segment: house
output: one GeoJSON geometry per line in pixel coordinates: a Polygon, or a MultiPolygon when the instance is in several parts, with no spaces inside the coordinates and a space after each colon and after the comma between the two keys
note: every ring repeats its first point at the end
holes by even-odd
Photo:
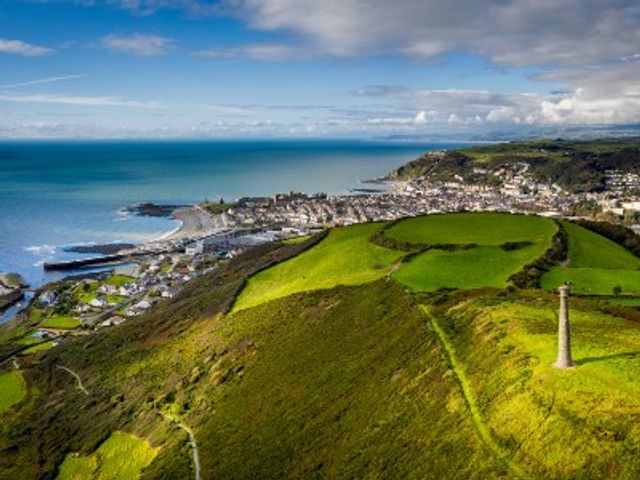
{"type": "Polygon", "coordinates": [[[188,255],[193,256],[204,253],[204,242],[200,241],[187,245],[185,249],[185,254],[188,255]]]}
{"type": "Polygon", "coordinates": [[[97,290],[100,293],[110,295],[116,294],[118,291],[118,287],[114,285],[108,284],[104,284],[99,286],[97,290]]]}
{"type": "Polygon", "coordinates": [[[90,306],[96,308],[104,308],[106,305],[107,307],[107,303],[104,299],[98,298],[93,298],[89,303],[90,306]]]}
{"type": "Polygon", "coordinates": [[[55,303],[57,297],[54,291],[46,291],[42,293],[41,293],[38,298],[38,302],[41,307],[45,307],[51,305],[55,303]]]}
{"type": "Polygon", "coordinates": [[[82,314],[82,313],[86,313],[90,310],[90,306],[84,303],[83,303],[76,305],[75,311],[82,314]]]}
{"type": "Polygon", "coordinates": [[[126,319],[120,316],[116,315],[116,316],[111,317],[108,319],[99,323],[96,328],[101,328],[118,325],[123,323],[127,320],[126,319]]]}
{"type": "Polygon", "coordinates": [[[162,298],[169,298],[169,299],[174,297],[179,293],[180,289],[176,286],[164,286],[160,288],[160,293],[162,298]]]}
{"type": "Polygon", "coordinates": [[[126,314],[129,316],[134,316],[139,315],[149,308],[151,307],[151,305],[148,301],[144,300],[141,301],[133,305],[127,309],[126,314]]]}

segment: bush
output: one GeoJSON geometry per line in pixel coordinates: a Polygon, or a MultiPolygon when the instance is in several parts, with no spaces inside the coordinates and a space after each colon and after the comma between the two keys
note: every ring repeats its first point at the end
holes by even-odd
{"type": "MultiPolygon", "coordinates": [[[[512,275],[509,279],[517,288],[536,288],[540,287],[540,280],[543,274],[550,269],[567,258],[568,250],[568,236],[564,228],[561,223],[557,222],[558,229],[552,239],[551,247],[539,258],[533,262],[524,266],[522,270],[512,275]]],[[[523,246],[517,246],[517,244],[526,242],[510,242],[501,246],[504,250],[506,245],[511,249],[523,248],[523,246]]]]}

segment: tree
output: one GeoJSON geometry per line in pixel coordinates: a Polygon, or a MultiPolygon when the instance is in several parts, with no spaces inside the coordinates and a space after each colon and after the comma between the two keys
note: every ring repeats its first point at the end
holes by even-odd
{"type": "Polygon", "coordinates": [[[615,285],[612,290],[614,296],[619,296],[622,292],[622,287],[619,285],[615,285]]]}

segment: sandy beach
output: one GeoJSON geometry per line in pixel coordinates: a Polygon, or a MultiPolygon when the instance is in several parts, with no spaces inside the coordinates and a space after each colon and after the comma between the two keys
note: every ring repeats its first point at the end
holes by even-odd
{"type": "Polygon", "coordinates": [[[211,233],[219,228],[223,227],[221,220],[218,216],[214,216],[205,211],[199,206],[195,205],[190,207],[182,207],[175,210],[172,215],[175,219],[181,221],[181,226],[175,231],[163,237],[161,240],[175,240],[187,237],[195,237],[207,233],[211,233]]]}

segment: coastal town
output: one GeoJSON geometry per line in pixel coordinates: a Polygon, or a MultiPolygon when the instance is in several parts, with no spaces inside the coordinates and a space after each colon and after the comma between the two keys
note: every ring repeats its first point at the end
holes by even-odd
{"type": "MultiPolygon", "coordinates": [[[[484,182],[470,181],[459,174],[447,179],[419,176],[403,179],[389,177],[368,182],[366,188],[343,195],[311,194],[296,192],[283,193],[270,197],[245,197],[228,204],[222,200],[189,207],[177,207],[170,213],[182,222],[182,227],[167,237],[137,246],[125,248],[110,255],[93,256],[75,261],[44,266],[72,270],[74,276],[42,287],[36,293],[28,308],[20,314],[27,316],[29,329],[23,340],[23,355],[50,348],[74,336],[93,334],[144,313],[156,303],[176,297],[187,283],[259,244],[308,236],[327,228],[366,222],[385,221],[427,214],[462,211],[506,211],[516,213],[529,213],[552,217],[596,217],[625,223],[633,229],[638,230],[640,178],[637,174],[612,170],[605,173],[605,188],[600,192],[571,193],[556,184],[542,182],[531,176],[528,162],[518,162],[504,165],[490,173],[476,168],[472,175],[484,177],[484,182]]],[[[14,301],[21,297],[24,286],[4,275],[0,280],[0,298],[14,301]]],[[[145,205],[145,211],[155,208],[145,205]]]]}

